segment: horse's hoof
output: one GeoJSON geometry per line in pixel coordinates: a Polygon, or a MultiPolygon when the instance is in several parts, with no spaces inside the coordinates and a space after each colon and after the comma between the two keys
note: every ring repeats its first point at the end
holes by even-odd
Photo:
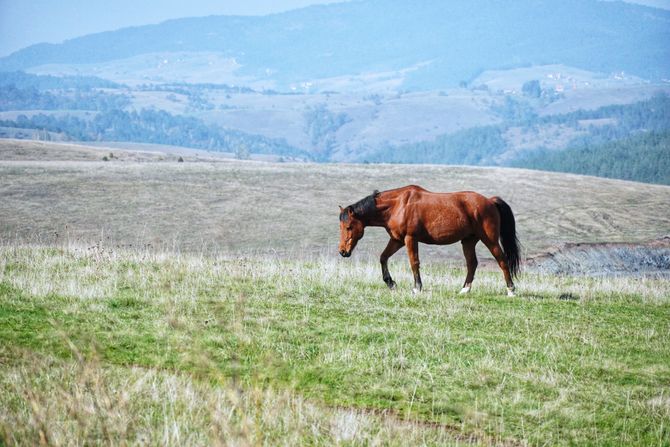
{"type": "Polygon", "coordinates": [[[507,291],[507,296],[510,297],[514,297],[516,296],[513,288],[508,288],[507,291]]]}
{"type": "Polygon", "coordinates": [[[466,294],[470,292],[471,287],[469,286],[465,287],[463,287],[459,293],[460,294],[466,294]]]}
{"type": "Polygon", "coordinates": [[[415,288],[413,288],[412,291],[413,294],[416,295],[420,293],[421,293],[421,289],[415,288]]]}

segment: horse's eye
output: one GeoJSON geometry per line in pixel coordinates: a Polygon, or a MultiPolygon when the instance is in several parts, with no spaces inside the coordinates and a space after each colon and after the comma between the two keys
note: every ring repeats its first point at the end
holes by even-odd
{"type": "Polygon", "coordinates": [[[351,226],[347,226],[346,229],[348,231],[352,230],[351,229],[351,226]]]}

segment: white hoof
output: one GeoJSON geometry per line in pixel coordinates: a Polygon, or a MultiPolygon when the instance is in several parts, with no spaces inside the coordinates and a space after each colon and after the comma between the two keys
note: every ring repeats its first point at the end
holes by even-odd
{"type": "Polygon", "coordinates": [[[421,291],[421,290],[417,288],[413,288],[412,291],[413,294],[416,295],[420,293],[421,291]]]}
{"type": "Polygon", "coordinates": [[[516,296],[514,292],[514,289],[512,288],[508,288],[507,291],[507,296],[510,297],[514,297],[516,296]]]}
{"type": "Polygon", "coordinates": [[[459,293],[460,294],[465,294],[469,293],[471,288],[470,286],[465,286],[467,287],[463,287],[459,293]]]}

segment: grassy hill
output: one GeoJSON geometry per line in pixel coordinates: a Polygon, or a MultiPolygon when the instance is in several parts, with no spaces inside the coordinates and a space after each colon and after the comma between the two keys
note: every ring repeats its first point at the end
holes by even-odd
{"type": "MultiPolygon", "coordinates": [[[[383,190],[414,183],[435,191],[475,190],[487,195],[500,195],[511,205],[516,215],[520,236],[528,255],[540,254],[560,242],[646,241],[670,234],[670,219],[664,207],[670,200],[670,187],[517,169],[438,166],[434,165],[359,165],[264,163],[229,160],[205,163],[184,154],[185,163],[177,163],[175,154],[163,157],[165,161],[153,163],[136,162],[122,151],[115,152],[119,158],[103,162],[110,149],[99,150],[98,160],[69,162],[66,155],[48,158],[62,161],[17,161],[16,146],[22,147],[26,159],[31,151],[43,154],[47,147],[55,153],[62,153],[62,145],[0,140],[0,192],[1,238],[5,241],[27,241],[100,243],[110,246],[142,245],[199,252],[324,252],[335,256],[338,237],[338,205],[348,205],[378,189],[383,190]]],[[[357,250],[377,257],[383,248],[387,237],[382,229],[370,229],[357,250]]],[[[461,258],[460,247],[427,247],[422,250],[428,254],[461,258]]]]}
{"type": "Polygon", "coordinates": [[[670,442],[668,419],[670,281],[645,277],[573,277],[524,273],[517,283],[519,296],[507,299],[500,272],[482,266],[470,296],[455,295],[465,275],[463,261],[445,260],[445,255],[461,258],[457,247],[423,250],[424,293],[410,294],[412,275],[402,254],[389,265],[400,287],[391,293],[381,281],[377,257],[385,243],[383,232],[368,231],[350,260],[336,256],[338,204],[348,204],[377,189],[415,182],[435,190],[473,189],[503,196],[515,210],[521,239],[531,255],[561,241],[643,240],[669,233],[670,221],[664,206],[670,198],[670,187],[526,170],[416,165],[348,165],[247,162],[185,155],[183,164],[174,161],[177,154],[115,149],[112,161],[99,161],[110,149],[0,140],[0,360],[0,443],[11,445],[103,443],[281,445],[383,444],[388,445],[664,445],[670,442]]]}

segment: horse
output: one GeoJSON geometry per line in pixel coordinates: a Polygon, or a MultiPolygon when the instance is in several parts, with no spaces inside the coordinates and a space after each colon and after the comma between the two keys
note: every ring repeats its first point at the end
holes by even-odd
{"type": "Polygon", "coordinates": [[[381,192],[376,190],[370,195],[345,208],[340,207],[340,232],[339,253],[344,257],[349,257],[358,242],[364,235],[365,227],[383,227],[391,238],[380,257],[383,280],[390,289],[395,289],[396,285],[388,271],[388,259],[402,247],[406,247],[414,279],[413,293],[419,293],[422,288],[418,243],[445,245],[461,241],[467,267],[467,273],[461,293],[469,293],[478,263],[474,246],[480,241],[489,249],[502,271],[507,287],[507,296],[514,296],[515,287],[513,281],[519,272],[520,262],[520,247],[516,232],[515,218],[509,205],[498,196],[488,198],[478,193],[470,191],[447,193],[434,193],[414,184],[381,192]]]}

